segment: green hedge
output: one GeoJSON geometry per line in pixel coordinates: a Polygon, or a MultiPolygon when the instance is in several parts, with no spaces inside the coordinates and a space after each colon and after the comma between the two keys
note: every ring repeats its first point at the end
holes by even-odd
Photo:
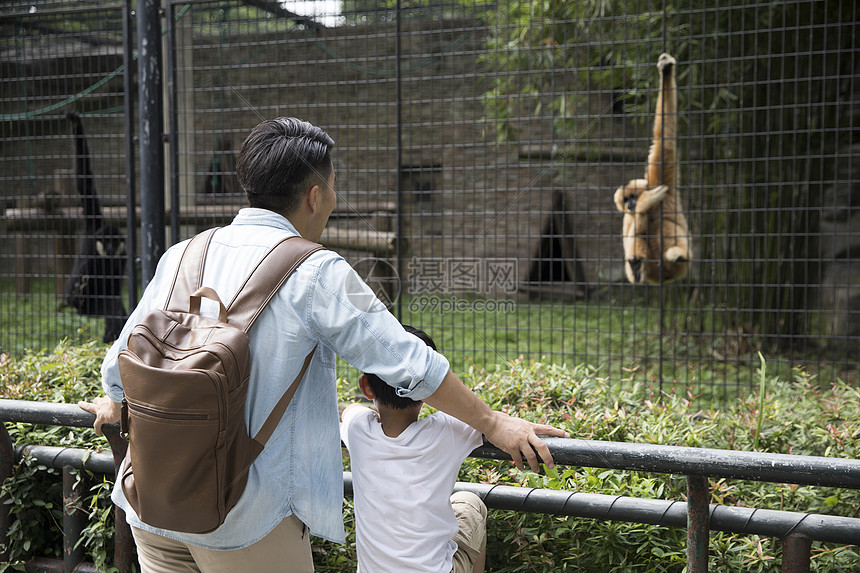
{"type": "MultiPolygon", "coordinates": [[[[662,398],[637,389],[619,390],[592,368],[519,361],[496,366],[492,371],[474,369],[464,374],[465,382],[495,409],[562,427],[578,438],[851,458],[860,458],[860,391],[841,382],[829,387],[819,387],[813,375],[797,370],[789,380],[761,378],[765,394],[750,393],[728,407],[718,410],[692,411],[693,397],[680,385],[662,398]]],[[[685,565],[685,533],[682,529],[491,510],[488,528],[489,572],[619,571],[681,572],[685,565]]],[[[93,343],[80,346],[62,344],[52,351],[16,356],[0,355],[0,397],[73,403],[100,394],[99,369],[105,346],[93,343]]],[[[661,499],[684,499],[686,491],[684,477],[564,466],[540,475],[516,470],[509,463],[470,459],[462,466],[460,480],[661,499]]],[[[12,523],[9,550],[14,562],[0,565],[0,571],[23,570],[22,562],[35,556],[61,556],[62,495],[58,472],[27,461],[2,488],[11,498],[12,523]]],[[[712,503],[860,517],[860,490],[818,488],[719,479],[710,481],[712,503]]],[[[714,532],[710,542],[710,571],[780,571],[782,546],[776,539],[714,532]]],[[[111,483],[104,475],[86,475],[92,490],[83,504],[91,517],[82,542],[90,559],[102,569],[112,561],[113,516],[109,499],[111,483]]],[[[107,442],[89,430],[7,423],[13,442],[88,448],[96,450],[108,449],[107,442]]],[[[349,540],[345,546],[315,540],[313,551],[318,572],[338,572],[355,569],[352,505],[349,499],[344,505],[349,540]]],[[[860,571],[859,547],[814,543],[812,571],[860,571]]],[[[339,380],[339,394],[348,402],[357,394],[354,381],[339,380]]]]}

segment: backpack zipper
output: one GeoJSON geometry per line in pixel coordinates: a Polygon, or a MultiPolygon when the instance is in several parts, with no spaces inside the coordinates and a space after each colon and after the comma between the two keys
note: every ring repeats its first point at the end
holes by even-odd
{"type": "Polygon", "coordinates": [[[130,410],[139,412],[156,417],[168,419],[189,420],[205,420],[209,419],[209,414],[171,413],[167,413],[157,409],[148,407],[133,403],[124,400],[130,410]]]}

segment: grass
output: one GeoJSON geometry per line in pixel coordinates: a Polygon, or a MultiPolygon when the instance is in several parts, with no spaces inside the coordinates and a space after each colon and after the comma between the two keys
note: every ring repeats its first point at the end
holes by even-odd
{"type": "MultiPolygon", "coordinates": [[[[816,374],[820,383],[826,386],[839,379],[858,384],[858,373],[821,360],[814,352],[787,356],[766,347],[765,336],[733,331],[728,324],[729,314],[723,309],[693,309],[670,303],[662,312],[644,299],[583,301],[571,303],[545,302],[518,299],[502,300],[444,296],[404,296],[400,301],[401,321],[427,330],[458,373],[491,369],[519,358],[570,365],[589,364],[617,386],[630,388],[638,384],[644,399],[663,392],[688,394],[703,405],[726,403],[758,386],[759,350],[764,354],[772,374],[790,379],[793,368],[799,365],[816,374]]],[[[50,279],[33,280],[31,294],[16,296],[12,279],[0,280],[0,351],[16,354],[31,350],[49,349],[65,338],[77,345],[102,336],[103,320],[78,316],[72,309],[61,309],[50,279]]],[[[356,372],[341,362],[338,375],[355,379],[356,372]]]]}
{"type": "Polygon", "coordinates": [[[39,279],[31,281],[30,292],[26,294],[16,294],[14,279],[2,279],[0,283],[0,341],[0,351],[17,354],[33,350],[51,349],[60,341],[65,339],[80,345],[92,339],[101,339],[104,327],[103,319],[84,317],[79,315],[71,308],[62,308],[61,300],[55,293],[53,279],[39,279]]]}
{"type": "MultiPolygon", "coordinates": [[[[406,297],[401,305],[403,322],[423,328],[432,336],[457,372],[484,369],[519,358],[570,365],[587,364],[595,367],[617,385],[629,388],[638,383],[646,393],[684,390],[704,403],[723,403],[758,385],[759,347],[764,345],[760,337],[740,334],[730,335],[724,312],[699,312],[692,321],[688,309],[664,308],[662,336],[660,310],[636,302],[578,302],[565,304],[544,302],[515,303],[513,310],[478,311],[471,304],[455,304],[450,297],[433,306],[412,304],[412,300],[406,297]],[[442,310],[447,299],[447,310],[442,310]]],[[[773,354],[768,357],[768,366],[772,374],[790,379],[792,370],[806,358],[815,366],[818,356],[784,356],[773,354]]],[[[827,385],[838,379],[857,382],[857,371],[831,369],[819,371],[820,383],[827,385]]]]}

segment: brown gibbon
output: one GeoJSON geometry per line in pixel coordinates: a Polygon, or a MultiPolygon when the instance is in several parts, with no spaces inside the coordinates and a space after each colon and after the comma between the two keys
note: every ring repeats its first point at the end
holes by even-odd
{"type": "Polygon", "coordinates": [[[632,284],[669,282],[683,278],[687,273],[692,257],[688,227],[677,187],[677,89],[675,77],[676,59],[665,53],[660,55],[657,64],[660,75],[660,88],[657,100],[652,144],[649,151],[646,178],[632,180],[615,191],[614,200],[617,209],[624,213],[622,226],[626,276],[632,284]]]}

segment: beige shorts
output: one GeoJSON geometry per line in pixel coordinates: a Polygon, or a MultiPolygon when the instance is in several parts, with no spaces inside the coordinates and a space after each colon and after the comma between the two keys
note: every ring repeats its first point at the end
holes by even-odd
{"type": "Polygon", "coordinates": [[[453,493],[450,499],[460,529],[453,539],[459,547],[453,558],[453,566],[452,573],[471,573],[474,563],[480,554],[484,552],[486,545],[486,533],[487,509],[481,499],[474,493],[462,491],[453,493]]]}
{"type": "Polygon", "coordinates": [[[132,532],[138,551],[139,560],[143,573],[234,573],[238,571],[259,571],[285,573],[309,573],[314,570],[308,530],[299,519],[292,515],[283,520],[274,530],[261,540],[243,549],[224,551],[206,549],[184,543],[132,527],[132,532]]]}

